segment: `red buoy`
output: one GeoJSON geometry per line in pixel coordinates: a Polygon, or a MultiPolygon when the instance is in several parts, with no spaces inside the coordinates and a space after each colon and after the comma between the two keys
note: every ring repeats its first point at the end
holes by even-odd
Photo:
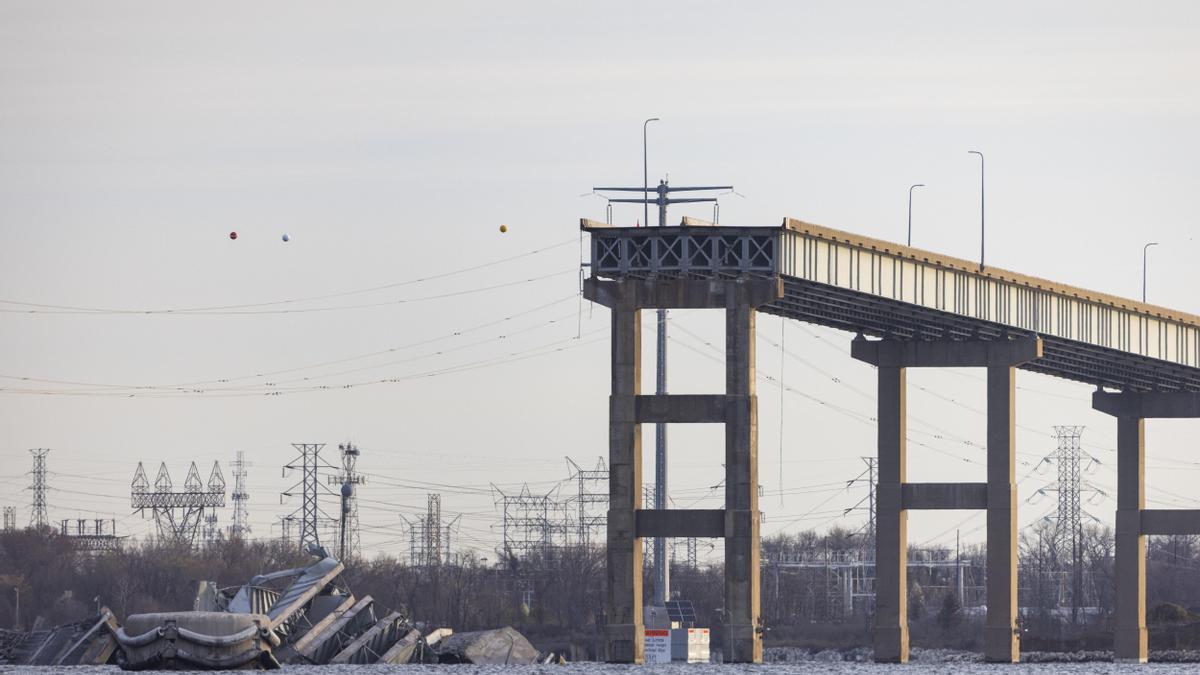
{"type": "Polygon", "coordinates": [[[236,240],[238,236],[236,231],[231,231],[228,237],[232,240],[236,240]]]}

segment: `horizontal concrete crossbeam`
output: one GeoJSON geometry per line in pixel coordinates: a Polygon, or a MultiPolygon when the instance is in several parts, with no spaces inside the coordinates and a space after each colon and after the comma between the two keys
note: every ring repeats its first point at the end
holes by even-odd
{"type": "Polygon", "coordinates": [[[954,510],[987,509],[987,483],[906,483],[901,486],[902,508],[910,510],[954,510]]]}
{"type": "Polygon", "coordinates": [[[1200,510],[1171,510],[1143,509],[1140,515],[1140,532],[1144,535],[1195,535],[1200,534],[1200,510]]]}
{"type": "Polygon", "coordinates": [[[1200,418],[1200,392],[1113,392],[1095,391],[1092,403],[1094,409],[1113,416],[1137,418],[1200,418]]]}
{"type": "Polygon", "coordinates": [[[726,419],[726,396],[722,395],[637,395],[635,401],[635,422],[640,423],[724,423],[726,419]]]}
{"type": "Polygon", "coordinates": [[[860,337],[852,341],[851,357],[881,367],[1014,367],[1041,358],[1043,351],[1042,339],[1036,337],[1022,337],[996,340],[928,341],[896,340],[869,340],[860,337]]]}
{"type": "Polygon", "coordinates": [[[725,509],[678,509],[646,510],[636,510],[635,521],[636,537],[690,537],[721,538],[726,536],[725,509]]]}
{"type": "Polygon", "coordinates": [[[784,294],[782,278],[772,278],[695,280],[691,279],[625,279],[613,281],[589,277],[584,281],[584,298],[608,307],[615,307],[620,301],[635,309],[689,309],[724,308],[731,304],[733,294],[745,295],[736,299],[754,308],[781,299],[784,294]]]}

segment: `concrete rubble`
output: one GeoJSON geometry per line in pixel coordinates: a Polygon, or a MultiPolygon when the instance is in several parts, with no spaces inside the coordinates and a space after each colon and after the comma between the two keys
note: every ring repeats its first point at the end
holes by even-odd
{"type": "Polygon", "coordinates": [[[201,582],[192,611],[130,615],[122,626],[105,607],[98,616],[81,622],[26,633],[0,630],[0,665],[47,665],[54,666],[115,664],[126,670],[277,669],[287,665],[449,663],[500,664],[531,664],[561,661],[553,654],[541,654],[524,636],[512,628],[455,634],[451,628],[429,629],[401,613],[378,606],[369,594],[358,599],[341,580],[344,565],[321,549],[310,550],[319,560],[307,567],[260,575],[238,588],[218,590],[211,582],[201,582]]]}

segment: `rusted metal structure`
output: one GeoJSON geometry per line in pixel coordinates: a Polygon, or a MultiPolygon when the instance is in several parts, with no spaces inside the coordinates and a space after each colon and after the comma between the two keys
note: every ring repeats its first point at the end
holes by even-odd
{"type": "Polygon", "coordinates": [[[906,511],[913,509],[979,509],[987,511],[987,617],[983,652],[990,662],[1013,662],[1019,658],[1016,593],[1015,372],[1017,368],[1095,385],[1094,407],[1118,418],[1117,608],[1116,659],[1146,660],[1144,534],[1200,534],[1200,511],[1158,511],[1144,509],[1144,419],[1150,417],[1200,417],[1200,317],[889,242],[788,219],[778,227],[722,227],[685,217],[678,228],[623,228],[584,219],[580,227],[591,235],[590,275],[584,286],[585,296],[612,309],[612,391],[610,399],[610,510],[608,522],[608,659],[614,661],[641,662],[641,537],[723,537],[726,541],[725,656],[730,661],[760,661],[756,409],[754,386],[754,315],[760,311],[854,333],[852,356],[877,367],[879,384],[875,659],[901,663],[909,658],[906,606],[906,511]],[[980,483],[911,483],[906,480],[906,370],[915,367],[979,367],[987,374],[987,481],[980,483]],[[724,422],[726,433],[726,505],[724,510],[679,512],[645,510],[641,504],[641,423],[724,422]],[[640,394],[640,310],[674,307],[726,310],[726,392],[704,396],[640,394]]]}

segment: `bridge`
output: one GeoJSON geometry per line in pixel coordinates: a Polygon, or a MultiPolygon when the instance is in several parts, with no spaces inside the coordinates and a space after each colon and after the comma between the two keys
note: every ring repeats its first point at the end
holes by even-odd
{"type": "Polygon", "coordinates": [[[607,659],[618,662],[642,661],[641,537],[716,537],[725,538],[725,659],[740,662],[761,662],[757,417],[754,369],[755,313],[763,312],[852,332],[851,355],[878,368],[878,453],[875,660],[901,663],[908,659],[906,511],[918,509],[981,509],[987,516],[987,611],[983,653],[989,662],[1019,661],[1016,589],[1015,368],[1094,385],[1093,407],[1118,419],[1115,659],[1145,662],[1145,534],[1200,534],[1200,511],[1145,509],[1144,419],[1200,417],[1200,317],[788,218],[778,227],[726,227],[684,217],[679,227],[628,228],[582,219],[591,240],[590,274],[584,285],[585,296],[612,309],[612,391],[610,399],[610,505],[607,544],[607,659]],[[987,372],[987,481],[982,483],[910,483],[906,481],[906,368],[979,367],[987,372]],[[640,391],[640,309],[709,308],[726,311],[726,392],[712,395],[643,395],[640,391]],[[724,423],[726,434],[726,508],[707,510],[641,509],[641,423],[724,423]]]}

